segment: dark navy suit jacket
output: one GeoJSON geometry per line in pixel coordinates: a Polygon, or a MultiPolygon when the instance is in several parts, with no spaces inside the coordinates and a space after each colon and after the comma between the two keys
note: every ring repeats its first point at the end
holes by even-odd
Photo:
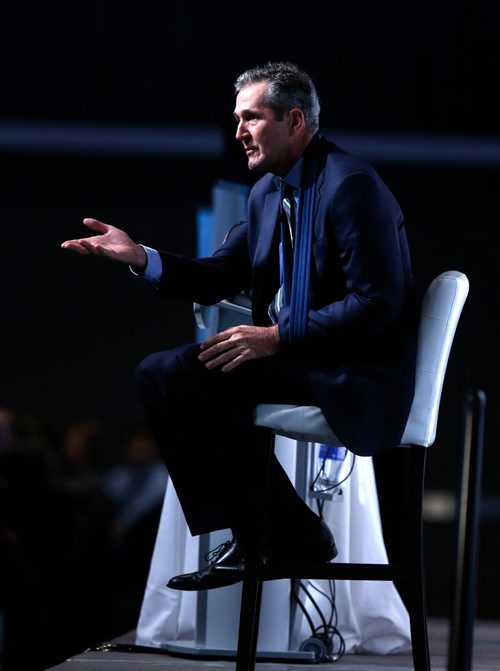
{"type": "MultiPolygon", "coordinates": [[[[399,444],[407,419],[413,395],[418,306],[402,212],[395,198],[371,166],[347,153],[317,134],[305,152],[318,152],[321,167],[317,181],[307,334],[305,341],[292,344],[288,342],[289,308],[284,306],[279,314],[279,328],[282,352],[310,361],[310,380],[318,403],[335,433],[351,451],[361,455],[369,455],[399,444]]],[[[249,196],[247,221],[235,226],[220,248],[210,258],[190,259],[161,251],[164,271],[158,288],[167,295],[181,295],[208,306],[244,290],[251,290],[253,319],[256,325],[270,324],[267,311],[278,287],[278,217],[280,193],[274,176],[266,173],[254,186],[249,196]]]]}

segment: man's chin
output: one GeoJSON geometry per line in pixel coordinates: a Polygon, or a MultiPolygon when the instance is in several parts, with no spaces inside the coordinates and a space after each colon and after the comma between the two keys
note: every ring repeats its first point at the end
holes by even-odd
{"type": "Polygon", "coordinates": [[[252,171],[266,171],[265,162],[264,160],[260,159],[257,158],[252,160],[252,156],[248,156],[248,169],[252,171]]]}

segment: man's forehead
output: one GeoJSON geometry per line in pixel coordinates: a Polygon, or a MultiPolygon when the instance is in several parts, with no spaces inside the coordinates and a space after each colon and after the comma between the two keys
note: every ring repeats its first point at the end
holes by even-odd
{"type": "Polygon", "coordinates": [[[267,88],[267,83],[263,82],[257,82],[255,83],[249,84],[242,88],[237,95],[235,109],[235,113],[239,110],[249,109],[253,107],[260,107],[264,106],[264,98],[267,88]]]}

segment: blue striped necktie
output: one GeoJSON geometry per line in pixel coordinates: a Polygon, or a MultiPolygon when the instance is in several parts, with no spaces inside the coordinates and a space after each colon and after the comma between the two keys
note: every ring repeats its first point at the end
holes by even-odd
{"type": "Polygon", "coordinates": [[[312,247],[316,206],[317,181],[320,177],[320,171],[325,159],[326,151],[318,134],[311,142],[305,153],[302,169],[298,211],[295,217],[295,202],[292,188],[281,180],[282,194],[280,209],[281,237],[280,251],[281,297],[279,291],[277,296],[269,311],[272,323],[276,323],[279,308],[285,305],[289,306],[289,318],[288,343],[296,345],[302,344],[307,340],[312,247]],[[289,220],[286,216],[287,200],[290,205],[289,220]]]}
{"type": "Polygon", "coordinates": [[[279,217],[281,235],[279,249],[280,273],[280,287],[273,301],[269,307],[268,312],[270,318],[273,324],[277,323],[277,316],[279,311],[283,305],[290,305],[292,286],[293,252],[293,244],[295,231],[296,213],[295,199],[293,193],[293,187],[288,184],[283,180],[280,180],[281,190],[279,217]]]}

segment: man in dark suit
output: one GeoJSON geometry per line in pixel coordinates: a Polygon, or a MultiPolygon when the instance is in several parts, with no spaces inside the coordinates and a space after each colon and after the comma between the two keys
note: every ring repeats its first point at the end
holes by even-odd
{"type": "MultiPolygon", "coordinates": [[[[65,242],[62,246],[84,254],[99,254],[129,264],[132,270],[154,284],[161,295],[182,297],[207,305],[246,290],[251,292],[253,324],[232,327],[207,339],[200,345],[189,345],[150,355],[137,368],[137,383],[140,396],[193,535],[230,527],[233,536],[205,569],[170,579],[169,586],[176,589],[207,589],[237,582],[242,576],[246,539],[251,535],[253,516],[253,472],[265,435],[252,424],[252,407],[261,402],[319,405],[336,435],[356,454],[371,455],[399,444],[413,397],[417,307],[403,217],[395,198],[372,168],[324,139],[318,132],[319,101],[311,78],[292,63],[271,63],[244,72],[236,81],[236,137],[243,145],[250,170],[265,173],[249,194],[247,221],[235,226],[211,258],[193,259],[136,245],[124,231],[90,218],[83,222],[99,235],[65,242]]],[[[297,494],[276,458],[273,463],[266,547],[269,562],[291,555],[296,562],[327,562],[337,553],[331,532],[297,494]]]]}

